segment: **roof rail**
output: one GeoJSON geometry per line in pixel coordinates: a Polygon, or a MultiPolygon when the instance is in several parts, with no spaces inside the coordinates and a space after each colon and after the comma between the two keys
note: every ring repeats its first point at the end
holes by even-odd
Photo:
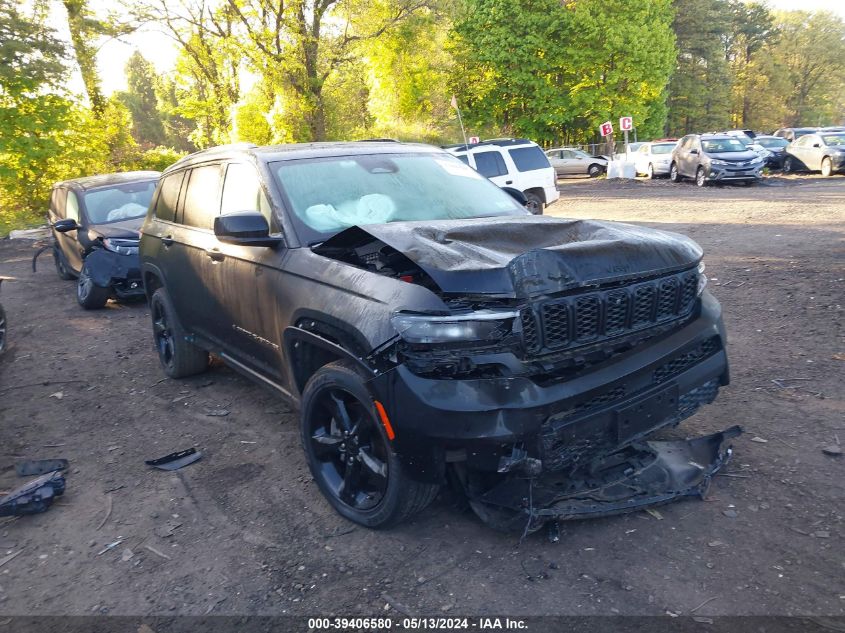
{"type": "Polygon", "coordinates": [[[401,141],[396,139],[390,138],[369,138],[365,139],[361,139],[355,142],[386,142],[401,143],[401,141]]]}
{"type": "Polygon", "coordinates": [[[453,149],[465,151],[480,146],[501,146],[520,145],[533,142],[529,139],[523,138],[495,138],[493,139],[486,139],[474,144],[456,144],[443,146],[444,149],[453,149]]]}

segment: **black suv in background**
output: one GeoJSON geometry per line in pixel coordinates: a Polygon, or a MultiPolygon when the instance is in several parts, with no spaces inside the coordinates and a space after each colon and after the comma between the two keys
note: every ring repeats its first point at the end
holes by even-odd
{"type": "Polygon", "coordinates": [[[275,390],[300,409],[301,444],[318,487],[340,515],[371,528],[390,525],[425,507],[447,480],[464,493],[478,516],[495,527],[533,530],[549,519],[620,513],[702,492],[729,455],[728,441],[736,429],[685,442],[644,442],[650,432],[678,423],[712,400],[729,379],[720,306],[705,289],[701,248],[684,236],[629,225],[532,216],[517,200],[453,156],[432,146],[389,142],[366,142],[258,147],[221,147],[188,156],[164,171],[142,231],[141,266],[150,303],[154,340],[164,372],[173,379],[205,371],[212,351],[232,367],[275,390]]]}
{"type": "Polygon", "coordinates": [[[143,222],[160,174],[154,171],[139,171],[83,177],[58,183],[53,186],[48,217],[48,221],[53,233],[53,257],[57,272],[62,279],[77,279],[77,302],[86,309],[102,308],[111,296],[123,300],[144,297],[138,260],[139,230],[143,222]]]}
{"type": "Polygon", "coordinates": [[[682,137],[673,151],[670,167],[670,181],[678,182],[685,178],[694,178],[697,185],[703,187],[712,182],[735,182],[750,183],[760,179],[765,160],[755,152],[747,148],[740,138],[725,134],[693,134],[682,137]]]}

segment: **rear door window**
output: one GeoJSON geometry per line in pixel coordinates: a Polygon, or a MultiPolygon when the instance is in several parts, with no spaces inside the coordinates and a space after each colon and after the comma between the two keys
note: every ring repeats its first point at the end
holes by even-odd
{"type": "Polygon", "coordinates": [[[474,153],[474,157],[476,165],[476,170],[484,176],[490,178],[507,174],[507,168],[500,153],[496,151],[474,153]]]}
{"type": "Polygon", "coordinates": [[[195,168],[190,172],[182,214],[182,224],[198,228],[212,230],[214,218],[219,215],[220,205],[221,170],[220,165],[210,165],[195,168]]]}
{"type": "Polygon", "coordinates": [[[185,172],[179,172],[167,176],[163,179],[160,189],[155,208],[155,216],[159,219],[172,222],[175,221],[175,216],[179,195],[185,172]]]}
{"type": "Polygon", "coordinates": [[[519,171],[523,172],[549,168],[550,164],[547,157],[538,146],[527,147],[511,149],[509,153],[519,171]]]}

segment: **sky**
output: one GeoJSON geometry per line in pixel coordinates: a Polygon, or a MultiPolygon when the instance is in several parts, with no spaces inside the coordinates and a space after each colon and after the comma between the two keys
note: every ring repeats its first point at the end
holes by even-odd
{"type": "MultiPolygon", "coordinates": [[[[126,89],[124,66],[134,50],[138,50],[162,73],[170,71],[174,66],[178,50],[173,40],[162,32],[151,28],[146,28],[117,40],[110,40],[101,46],[97,59],[103,90],[106,95],[126,89]]],[[[845,18],[845,0],[768,0],[769,6],[774,9],[791,10],[827,10],[838,14],[845,18]]],[[[60,2],[53,2],[50,21],[62,39],[69,41],[65,10],[60,2]]],[[[119,10],[120,6],[115,2],[107,0],[90,0],[90,6],[99,15],[119,10]]],[[[78,72],[71,83],[71,89],[79,94],[84,91],[81,79],[78,72]]]]}

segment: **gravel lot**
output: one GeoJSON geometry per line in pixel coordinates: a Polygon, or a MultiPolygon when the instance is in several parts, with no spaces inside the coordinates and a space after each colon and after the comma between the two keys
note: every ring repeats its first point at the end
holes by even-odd
{"type": "Polygon", "coordinates": [[[164,380],[153,350],[147,306],[110,304],[103,312],[84,312],[75,304],[73,283],[60,281],[46,255],[37,273],[30,272],[31,242],[0,240],[0,275],[12,277],[0,294],[10,322],[10,348],[0,360],[0,491],[18,485],[12,465],[21,458],[67,457],[71,462],[67,493],[47,514],[0,521],[0,558],[20,552],[0,568],[0,614],[396,614],[396,608],[415,614],[694,614],[698,616],[745,614],[845,615],[845,509],[845,457],[827,456],[821,449],[845,438],[843,303],[845,283],[845,178],[772,178],[758,187],[699,188],[659,181],[570,180],[561,184],[562,198],[548,214],[630,221],[687,233],[704,246],[711,288],[724,306],[733,381],[712,404],[682,426],[679,434],[699,435],[740,423],[745,427],[726,475],[717,477],[706,501],[686,500],[649,513],[565,524],[560,544],[549,543],[542,532],[524,540],[490,531],[446,493],[416,520],[384,533],[354,527],[332,512],[311,481],[299,446],[296,417],[274,396],[222,366],[186,381],[164,380]],[[205,451],[203,460],[173,474],[149,469],[142,461],[192,445],[205,451]]]}

